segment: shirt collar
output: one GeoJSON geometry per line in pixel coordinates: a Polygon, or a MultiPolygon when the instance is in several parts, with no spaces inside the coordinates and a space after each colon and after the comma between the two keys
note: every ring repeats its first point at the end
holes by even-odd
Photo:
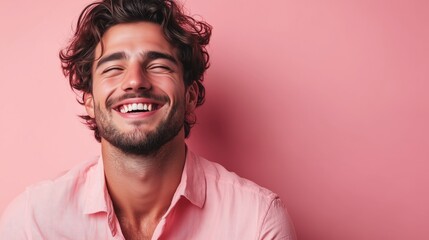
{"type": "MultiPolygon", "coordinates": [[[[183,195],[188,200],[193,204],[201,208],[203,207],[206,199],[206,181],[204,171],[198,156],[187,148],[187,151],[185,163],[180,183],[174,195],[170,208],[172,208],[183,195]]],[[[86,200],[84,208],[84,214],[92,214],[100,212],[107,212],[108,215],[113,214],[113,209],[111,199],[108,193],[105,180],[104,169],[102,157],[99,157],[98,161],[95,167],[91,169],[87,176],[86,193],[86,200]]]]}
{"type": "Polygon", "coordinates": [[[91,214],[101,212],[109,212],[111,205],[111,201],[107,189],[105,179],[103,161],[101,156],[100,156],[95,167],[87,174],[86,193],[86,200],[84,208],[84,214],[91,214]]]}
{"type": "Polygon", "coordinates": [[[118,233],[118,224],[116,216],[114,212],[113,205],[106,186],[105,178],[103,161],[101,155],[98,160],[97,164],[94,168],[90,169],[87,175],[86,194],[86,201],[83,210],[85,215],[86,214],[107,213],[107,218],[108,224],[113,237],[118,233]]]}
{"type": "Polygon", "coordinates": [[[179,185],[173,198],[172,205],[173,205],[179,200],[180,196],[184,196],[187,199],[193,204],[201,208],[203,207],[206,199],[206,180],[203,167],[202,166],[198,156],[188,149],[187,150],[186,159],[184,169],[182,175],[181,181],[179,185]]]}

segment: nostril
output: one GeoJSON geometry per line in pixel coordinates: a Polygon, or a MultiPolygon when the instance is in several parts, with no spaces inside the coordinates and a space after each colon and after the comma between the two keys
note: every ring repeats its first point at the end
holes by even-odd
{"type": "Polygon", "coordinates": [[[141,86],[137,89],[142,90],[146,90],[150,89],[150,86],[141,86]]]}

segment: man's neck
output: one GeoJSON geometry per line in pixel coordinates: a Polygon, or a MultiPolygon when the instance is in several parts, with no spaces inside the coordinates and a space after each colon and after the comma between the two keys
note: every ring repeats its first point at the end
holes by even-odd
{"type": "Polygon", "coordinates": [[[150,229],[149,225],[153,225],[153,230],[170,205],[174,194],[180,182],[186,155],[186,148],[183,138],[176,137],[161,148],[157,153],[152,156],[143,156],[129,155],[125,154],[105,141],[102,141],[102,154],[105,171],[106,183],[118,218],[122,228],[131,228],[136,231],[139,230],[150,229]]]}

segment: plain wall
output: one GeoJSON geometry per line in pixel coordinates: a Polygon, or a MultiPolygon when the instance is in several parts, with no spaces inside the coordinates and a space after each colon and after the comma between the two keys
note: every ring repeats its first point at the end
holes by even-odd
{"type": "MultiPolygon", "coordinates": [[[[212,65],[206,76],[207,102],[197,113],[199,123],[192,131],[188,144],[198,153],[278,193],[286,204],[293,219],[300,240],[330,240],[429,239],[429,94],[429,1],[337,0],[275,0],[259,1],[237,0],[186,0],[186,7],[192,13],[204,17],[214,28],[210,49],[212,65]]],[[[17,0],[0,2],[0,200],[0,211],[27,186],[43,179],[52,178],[82,161],[90,159],[99,154],[99,146],[77,116],[85,111],[77,102],[61,72],[58,51],[66,45],[79,12],[90,1],[17,0]]]]}

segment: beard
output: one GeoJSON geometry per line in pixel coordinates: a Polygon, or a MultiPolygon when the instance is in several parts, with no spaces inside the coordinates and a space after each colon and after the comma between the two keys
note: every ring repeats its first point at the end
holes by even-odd
{"type": "Polygon", "coordinates": [[[129,132],[121,131],[112,121],[112,117],[111,113],[112,109],[108,107],[109,110],[103,111],[98,103],[95,109],[95,120],[101,137],[120,150],[124,153],[128,154],[144,156],[153,155],[157,153],[161,148],[163,146],[175,137],[181,130],[184,124],[185,113],[184,106],[180,106],[177,101],[172,107],[166,118],[163,119],[154,130],[146,131],[139,129],[137,124],[135,129],[129,132]]]}

